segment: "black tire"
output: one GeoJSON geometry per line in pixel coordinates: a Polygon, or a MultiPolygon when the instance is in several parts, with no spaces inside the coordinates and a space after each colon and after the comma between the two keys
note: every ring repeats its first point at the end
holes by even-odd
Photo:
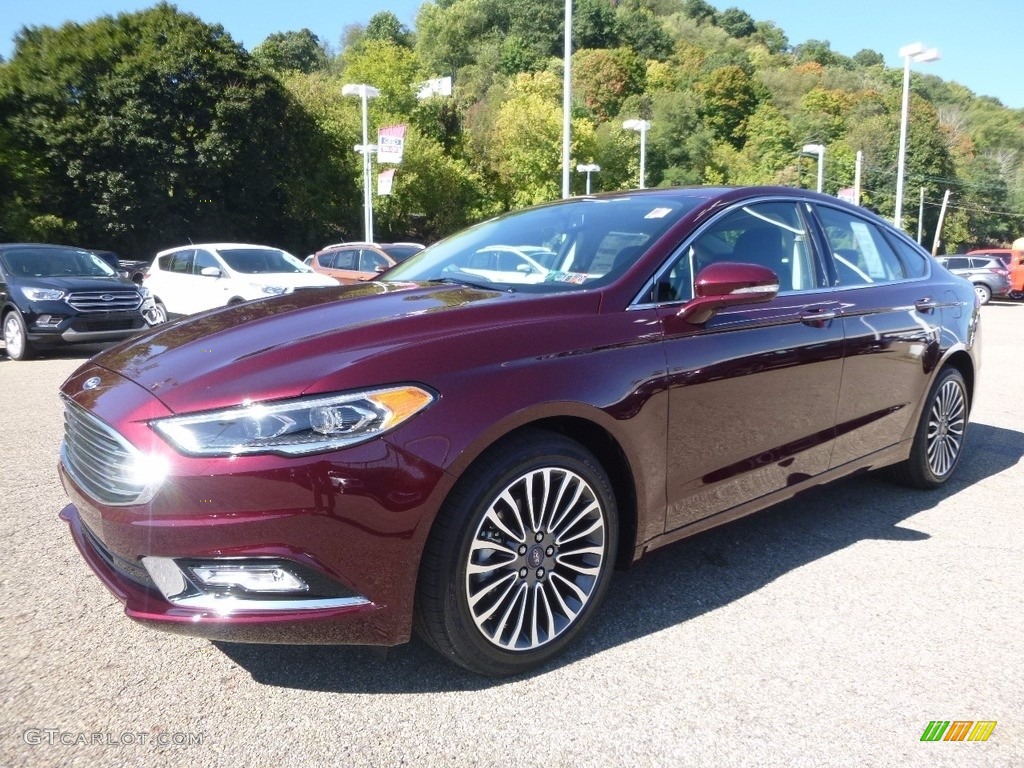
{"type": "Polygon", "coordinates": [[[1019,301],[1020,300],[1024,300],[1024,290],[1020,291],[1012,291],[1008,294],[1008,298],[1019,301]]]}
{"type": "Polygon", "coordinates": [[[148,318],[147,316],[147,322],[152,326],[159,325],[168,322],[168,314],[165,305],[157,299],[154,304],[154,310],[148,318]]]}
{"type": "Polygon", "coordinates": [[[18,361],[31,359],[35,353],[33,346],[27,336],[27,329],[24,321],[18,310],[12,310],[3,318],[3,336],[7,355],[10,359],[18,361]]]}
{"type": "Polygon", "coordinates": [[[979,299],[981,305],[985,305],[990,301],[992,293],[990,288],[986,285],[982,283],[974,283],[974,290],[979,299]]]}
{"type": "Polygon", "coordinates": [[[440,511],[424,550],[417,588],[416,630],[439,654],[474,672],[495,677],[522,673],[542,665],[569,645],[589,621],[607,590],[617,548],[618,526],[615,499],[608,476],[595,457],[580,444],[557,434],[531,429],[508,438],[484,453],[459,481],[440,511]]]}
{"type": "Polygon", "coordinates": [[[969,401],[966,385],[962,375],[956,368],[946,367],[938,375],[929,392],[914,438],[910,456],[906,461],[892,467],[892,477],[901,484],[921,489],[932,489],[941,486],[952,476],[962,456],[969,415],[969,401]]]}

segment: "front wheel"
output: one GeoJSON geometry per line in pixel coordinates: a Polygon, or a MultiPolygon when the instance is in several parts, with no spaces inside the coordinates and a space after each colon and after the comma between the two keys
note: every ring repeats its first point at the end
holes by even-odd
{"type": "Polygon", "coordinates": [[[168,318],[168,314],[165,305],[158,300],[154,302],[154,307],[146,316],[146,320],[151,326],[155,326],[167,322],[168,318]]]}
{"type": "Polygon", "coordinates": [[[6,351],[9,358],[17,361],[30,359],[34,353],[32,346],[28,339],[26,326],[23,319],[17,310],[11,310],[3,320],[3,335],[6,351]]]}
{"type": "Polygon", "coordinates": [[[914,438],[910,456],[906,461],[893,467],[893,477],[902,484],[923,489],[931,489],[940,486],[950,478],[958,464],[962,454],[968,421],[969,410],[967,390],[963,376],[956,368],[948,367],[940,372],[930,391],[914,438]]]}
{"type": "Polygon", "coordinates": [[[532,430],[509,438],[485,453],[465,474],[442,508],[424,551],[417,594],[417,630],[444,657],[476,673],[499,676],[521,673],[543,664],[571,643],[591,617],[607,588],[616,550],[618,529],[615,500],[608,476],[595,457],[580,444],[556,434],[532,430]]]}
{"type": "Polygon", "coordinates": [[[1019,301],[1020,300],[1024,300],[1024,290],[1013,290],[1007,295],[1010,299],[1019,301]]]}

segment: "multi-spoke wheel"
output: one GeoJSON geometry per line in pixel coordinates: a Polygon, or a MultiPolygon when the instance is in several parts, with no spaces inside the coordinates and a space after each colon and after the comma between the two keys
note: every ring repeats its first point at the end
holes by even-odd
{"type": "Polygon", "coordinates": [[[34,350],[28,339],[25,323],[19,312],[15,309],[9,312],[3,321],[3,335],[7,356],[13,360],[23,360],[31,358],[34,350]]]}
{"type": "Polygon", "coordinates": [[[962,374],[954,367],[947,367],[940,372],[929,393],[914,439],[909,459],[893,468],[893,476],[902,483],[921,488],[933,488],[942,484],[953,474],[962,454],[968,421],[969,404],[966,386],[962,374]]]}
{"type": "Polygon", "coordinates": [[[595,458],[579,444],[557,435],[537,431],[515,436],[484,455],[464,476],[443,509],[426,548],[419,585],[417,625],[421,633],[441,654],[476,672],[497,675],[515,674],[539,665],[563,649],[582,628],[604,593],[613,564],[618,529],[614,500],[608,477],[595,458]]]}
{"type": "Polygon", "coordinates": [[[990,300],[992,295],[991,290],[988,286],[982,283],[974,283],[974,290],[978,298],[980,304],[983,305],[987,304],[990,300]]]}

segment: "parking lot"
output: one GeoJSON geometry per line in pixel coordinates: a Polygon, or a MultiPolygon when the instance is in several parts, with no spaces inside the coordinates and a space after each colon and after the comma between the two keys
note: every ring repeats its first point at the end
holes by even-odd
{"type": "Polygon", "coordinates": [[[386,652],[373,649],[232,645],[155,632],[132,623],[80,557],[58,512],[67,502],[55,471],[61,431],[60,383],[94,350],[64,352],[33,362],[12,362],[0,351],[0,445],[3,473],[0,483],[0,644],[0,765],[462,766],[469,765],[620,766],[738,765],[1024,766],[1024,364],[1024,304],[996,301],[983,308],[983,366],[964,459],[952,483],[933,493],[908,490],[873,476],[849,479],[654,553],[614,580],[607,598],[582,640],[550,667],[524,678],[496,681],[473,676],[442,661],[418,641],[386,652]],[[996,721],[987,742],[921,742],[922,732],[933,721],[996,721]]]}

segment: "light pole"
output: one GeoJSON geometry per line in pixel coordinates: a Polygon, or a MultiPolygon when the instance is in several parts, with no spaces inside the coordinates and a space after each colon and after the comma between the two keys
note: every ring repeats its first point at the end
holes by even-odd
{"type": "Polygon", "coordinates": [[[623,122],[623,128],[625,129],[638,131],[640,135],[640,158],[639,189],[645,189],[645,156],[646,134],[651,126],[649,121],[637,119],[631,119],[623,122]]]}
{"type": "Polygon", "coordinates": [[[368,100],[379,96],[379,90],[369,85],[363,84],[345,84],[342,88],[342,95],[347,96],[359,96],[361,100],[362,120],[362,143],[355,146],[355,150],[363,155],[364,216],[364,238],[366,242],[373,242],[372,195],[371,178],[371,155],[376,149],[376,144],[369,144],[368,131],[368,100]]]}
{"type": "Polygon", "coordinates": [[[572,26],[572,0],[565,0],[564,24],[563,99],[562,173],[562,195],[563,199],[570,197],[570,164],[571,142],[571,60],[572,26]]]}
{"type": "Polygon", "coordinates": [[[817,192],[821,193],[823,190],[823,175],[825,147],[820,144],[807,144],[802,147],[802,154],[817,155],[817,192]]]}
{"type": "Polygon", "coordinates": [[[901,115],[898,157],[897,182],[894,218],[894,225],[901,229],[906,146],[909,103],[910,69],[912,61],[927,62],[938,60],[941,56],[936,48],[926,49],[922,43],[918,42],[904,46],[899,50],[899,54],[904,60],[904,68],[901,115]]]}
{"type": "Polygon", "coordinates": [[[595,164],[580,164],[576,166],[576,170],[582,173],[586,173],[586,194],[591,195],[591,174],[593,173],[600,172],[601,169],[599,165],[595,164]]]}

